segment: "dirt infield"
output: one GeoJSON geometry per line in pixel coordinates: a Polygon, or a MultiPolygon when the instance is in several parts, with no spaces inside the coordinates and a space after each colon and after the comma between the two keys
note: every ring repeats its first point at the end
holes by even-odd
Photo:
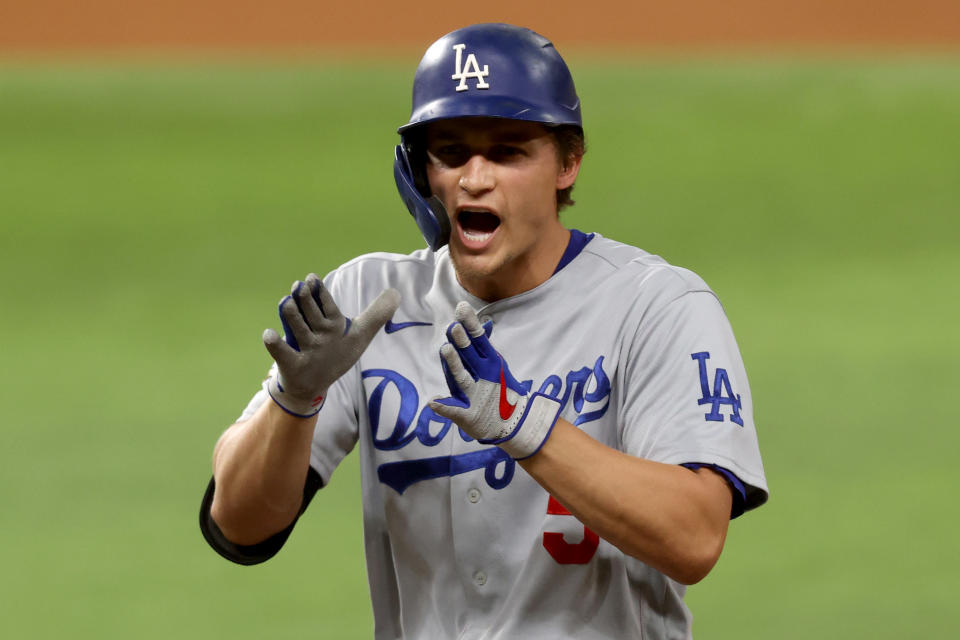
{"type": "Polygon", "coordinates": [[[426,0],[412,4],[381,1],[332,2],[328,0],[167,0],[90,0],[82,3],[65,0],[0,0],[0,52],[226,50],[255,51],[290,51],[368,49],[373,54],[394,49],[418,49],[442,33],[473,22],[502,21],[533,27],[562,46],[597,46],[615,49],[763,48],[858,47],[960,49],[960,3],[956,0],[741,0],[677,0],[673,2],[616,0],[529,2],[517,0],[488,0],[481,2],[445,2],[426,0]]]}

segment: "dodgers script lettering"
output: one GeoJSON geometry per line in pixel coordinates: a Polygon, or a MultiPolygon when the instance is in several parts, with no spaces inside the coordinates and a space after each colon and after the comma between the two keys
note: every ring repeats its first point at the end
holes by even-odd
{"type": "MultiPolygon", "coordinates": [[[[398,372],[390,369],[366,369],[361,374],[368,387],[368,412],[372,445],[380,451],[394,451],[402,449],[415,441],[426,447],[435,447],[448,437],[460,437],[465,443],[474,440],[459,428],[453,429],[451,420],[438,415],[420,401],[423,395],[410,380],[398,372]]],[[[442,477],[448,477],[483,469],[485,482],[493,489],[503,489],[513,478],[516,462],[498,447],[491,446],[464,454],[399,460],[382,464],[378,469],[379,480],[401,494],[414,483],[442,477]]],[[[550,375],[541,383],[540,392],[559,401],[564,410],[570,405],[577,416],[571,421],[576,425],[600,419],[608,410],[611,387],[609,377],[603,367],[604,358],[600,355],[592,366],[569,371],[564,376],[550,375]]],[[[527,389],[532,388],[532,380],[521,383],[527,389]]]]}

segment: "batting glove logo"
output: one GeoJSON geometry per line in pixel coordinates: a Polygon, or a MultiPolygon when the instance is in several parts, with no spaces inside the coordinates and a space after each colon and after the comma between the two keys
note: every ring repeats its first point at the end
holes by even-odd
{"type": "Polygon", "coordinates": [[[516,408],[516,403],[511,404],[507,398],[506,392],[505,367],[502,366],[500,372],[500,386],[499,411],[501,419],[505,420],[509,420],[516,408]]]}

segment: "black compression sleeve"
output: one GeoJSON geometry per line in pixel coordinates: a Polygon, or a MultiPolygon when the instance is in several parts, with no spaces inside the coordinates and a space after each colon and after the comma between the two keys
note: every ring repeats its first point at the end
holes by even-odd
{"type": "Polygon", "coordinates": [[[311,467],[307,474],[301,507],[297,517],[288,527],[260,543],[246,546],[232,543],[223,534],[211,516],[210,512],[215,488],[215,480],[211,478],[202,500],[199,516],[200,528],[207,543],[219,554],[230,561],[243,565],[253,565],[266,561],[278,553],[285,543],[300,516],[306,509],[315,494],[323,485],[323,481],[319,474],[311,467]]]}

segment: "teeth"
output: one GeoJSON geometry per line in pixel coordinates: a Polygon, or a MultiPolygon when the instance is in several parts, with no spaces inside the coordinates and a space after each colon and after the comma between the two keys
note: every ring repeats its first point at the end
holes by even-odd
{"type": "Polygon", "coordinates": [[[472,241],[482,242],[490,238],[494,234],[491,232],[481,232],[465,230],[463,232],[466,238],[472,241]]]}

